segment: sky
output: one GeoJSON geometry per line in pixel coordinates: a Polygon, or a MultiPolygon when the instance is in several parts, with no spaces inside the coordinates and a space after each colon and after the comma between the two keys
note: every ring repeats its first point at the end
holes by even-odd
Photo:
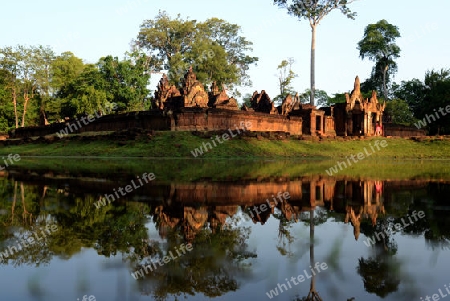
{"type": "MultiPolygon", "coordinates": [[[[259,62],[251,67],[249,72],[253,85],[240,89],[243,94],[264,89],[273,99],[279,92],[276,75],[278,66],[282,60],[292,57],[295,61],[293,71],[299,75],[293,82],[294,90],[302,92],[309,87],[311,31],[308,21],[289,16],[285,10],[274,6],[272,0],[229,0],[225,1],[187,0],[82,0],[72,1],[50,0],[23,0],[3,1],[1,6],[3,13],[0,22],[0,47],[20,45],[42,45],[51,47],[57,54],[68,50],[88,63],[96,63],[102,56],[111,55],[123,58],[126,51],[130,51],[130,43],[138,34],[140,25],[146,20],[154,18],[162,9],[174,18],[179,13],[183,19],[187,18],[202,21],[212,17],[217,17],[240,26],[242,30],[241,34],[253,43],[253,52],[248,54],[259,58],[259,62]]],[[[355,76],[359,76],[362,81],[370,76],[373,62],[360,59],[357,44],[363,37],[365,26],[383,19],[398,27],[402,37],[396,40],[401,50],[395,82],[417,78],[422,81],[427,70],[450,68],[450,19],[448,15],[450,8],[450,0],[358,0],[348,6],[358,14],[355,20],[348,19],[338,11],[333,11],[322,20],[317,30],[316,48],[316,88],[324,90],[330,95],[352,91],[355,76]]],[[[159,79],[160,75],[152,77],[150,88],[155,89],[159,79]]]]}

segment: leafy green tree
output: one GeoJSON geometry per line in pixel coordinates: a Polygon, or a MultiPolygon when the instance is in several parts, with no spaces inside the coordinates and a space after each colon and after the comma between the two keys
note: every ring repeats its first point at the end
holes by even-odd
{"type": "Polygon", "coordinates": [[[335,93],[333,97],[329,97],[328,101],[330,105],[338,103],[346,103],[346,98],[345,93],[335,93]]]}
{"type": "Polygon", "coordinates": [[[242,104],[245,105],[250,108],[251,106],[251,104],[252,94],[248,93],[246,93],[243,98],[242,100],[242,104]]]}
{"type": "Polygon", "coordinates": [[[389,116],[391,117],[392,122],[399,124],[410,125],[412,125],[416,120],[414,117],[413,113],[408,104],[405,100],[399,99],[395,99],[388,101],[386,104],[385,113],[389,116]]]}
{"type": "Polygon", "coordinates": [[[46,105],[46,109],[49,120],[54,121],[59,120],[65,116],[61,112],[61,108],[64,107],[67,100],[61,97],[68,88],[69,85],[83,72],[85,65],[81,59],[77,57],[71,52],[63,52],[52,61],[51,68],[50,96],[52,96],[50,100],[46,105]]]}
{"type": "Polygon", "coordinates": [[[14,127],[14,110],[12,102],[10,100],[9,82],[10,75],[8,71],[0,69],[0,132],[6,132],[14,127]]]}
{"type": "MultiPolygon", "coordinates": [[[[224,20],[217,18],[211,18],[203,22],[197,24],[197,27],[202,36],[205,36],[207,41],[212,41],[221,47],[226,52],[226,62],[230,65],[229,68],[233,68],[232,75],[229,71],[229,76],[235,76],[230,79],[231,83],[237,82],[239,85],[250,86],[251,82],[248,73],[250,66],[257,63],[258,58],[247,55],[247,52],[251,52],[253,51],[252,47],[253,43],[249,41],[244,37],[239,35],[241,30],[240,25],[228,23],[224,20]]],[[[228,84],[227,83],[219,79],[218,83],[228,84]]],[[[213,49],[215,54],[217,54],[216,50],[213,49]]],[[[202,57],[205,57],[203,50],[202,57]]]]}
{"type": "Polygon", "coordinates": [[[426,118],[428,122],[428,126],[430,130],[430,134],[446,134],[450,133],[450,118],[448,118],[445,108],[448,106],[450,97],[450,69],[442,69],[438,71],[432,70],[426,73],[424,82],[426,87],[426,92],[419,118],[426,118]],[[433,114],[435,119],[431,118],[433,114]]]}
{"type": "Polygon", "coordinates": [[[188,67],[192,65],[198,79],[206,84],[216,81],[218,85],[224,84],[231,87],[235,85],[249,85],[250,83],[247,71],[252,64],[256,63],[258,59],[245,54],[253,49],[251,47],[252,43],[239,35],[240,27],[217,18],[211,18],[202,23],[194,20],[182,19],[179,14],[174,20],[165,11],[159,12],[155,19],[144,21],[134,44],[136,49],[144,51],[148,54],[148,59],[154,71],[168,70],[170,81],[178,86],[188,67]]]}
{"type": "Polygon", "coordinates": [[[74,55],[72,52],[63,52],[52,61],[51,70],[51,93],[57,93],[61,89],[66,86],[72,81],[79,75],[81,74],[85,66],[82,60],[74,55]]]}
{"type": "Polygon", "coordinates": [[[62,88],[58,94],[58,96],[61,100],[61,117],[73,117],[76,115],[89,114],[93,114],[108,106],[108,99],[107,88],[108,84],[102,74],[95,65],[90,64],[85,66],[83,72],[76,78],[66,86],[62,88]]]}
{"type": "Polygon", "coordinates": [[[435,134],[439,133],[444,134],[450,132],[450,120],[445,116],[448,114],[445,109],[448,104],[450,85],[450,69],[443,69],[439,70],[432,70],[426,72],[423,83],[420,79],[414,79],[407,81],[402,81],[400,85],[393,85],[393,93],[394,97],[405,99],[411,110],[415,118],[420,120],[415,125],[419,127],[424,127],[428,128],[430,134],[435,134]]]}
{"type": "Polygon", "coordinates": [[[0,68],[6,71],[8,86],[13,103],[16,129],[19,125],[19,118],[20,110],[22,111],[20,125],[25,126],[28,115],[31,121],[30,124],[34,126],[35,108],[44,113],[45,109],[45,101],[49,98],[50,76],[50,65],[54,55],[52,49],[41,46],[28,46],[19,45],[15,47],[6,47],[0,50],[0,68]],[[31,114],[27,114],[31,103],[31,114]],[[33,100],[39,100],[39,103],[32,103],[33,100]]]}
{"type": "Polygon", "coordinates": [[[312,32],[311,43],[311,54],[310,77],[310,103],[314,105],[316,89],[315,86],[315,60],[316,38],[316,30],[322,19],[332,11],[338,9],[347,17],[351,19],[355,19],[356,13],[351,11],[347,6],[355,0],[278,0],[274,0],[274,4],[279,6],[279,7],[287,9],[288,13],[300,19],[305,19],[309,21],[312,32]]]}
{"type": "Polygon", "coordinates": [[[20,83],[21,71],[20,64],[23,59],[23,57],[20,52],[15,49],[11,47],[6,47],[0,50],[0,66],[3,71],[5,81],[5,85],[7,89],[10,93],[14,110],[15,124],[15,128],[19,128],[18,105],[18,100],[20,93],[20,83]]]}
{"type": "MultiPolygon", "coordinates": [[[[330,99],[326,92],[326,91],[318,89],[315,92],[315,103],[316,103],[318,107],[327,106],[331,105],[330,99]]],[[[310,100],[311,94],[311,90],[307,89],[303,92],[303,93],[299,95],[300,101],[302,103],[308,103],[310,100]]]]}
{"type": "Polygon", "coordinates": [[[131,57],[121,61],[119,61],[117,57],[108,56],[100,59],[98,64],[100,73],[106,82],[106,91],[108,94],[108,101],[117,104],[119,110],[125,111],[140,110],[144,110],[144,103],[147,98],[150,91],[146,88],[149,83],[150,75],[147,71],[145,63],[146,59],[144,55],[132,54],[131,57]]]}
{"type": "Polygon", "coordinates": [[[44,125],[48,124],[46,113],[46,106],[50,99],[51,93],[51,88],[52,74],[51,70],[52,64],[55,58],[55,53],[51,48],[40,46],[34,48],[34,54],[32,59],[34,67],[34,79],[36,83],[38,95],[39,116],[40,119],[39,124],[44,125]]]}
{"type": "Polygon", "coordinates": [[[400,33],[397,26],[392,25],[385,20],[381,20],[374,24],[369,24],[365,29],[363,38],[358,43],[358,51],[359,49],[361,59],[367,58],[376,63],[372,70],[371,79],[372,84],[381,90],[385,99],[388,99],[387,83],[389,82],[391,75],[394,75],[397,70],[397,65],[395,61],[400,55],[400,48],[395,43],[396,38],[400,37],[400,33]]]}
{"type": "Polygon", "coordinates": [[[286,60],[282,60],[280,64],[278,65],[277,70],[278,85],[280,90],[280,94],[275,97],[273,101],[280,102],[289,94],[293,94],[294,93],[292,85],[292,80],[298,76],[292,69],[292,66],[295,62],[293,58],[289,58],[286,60]]]}

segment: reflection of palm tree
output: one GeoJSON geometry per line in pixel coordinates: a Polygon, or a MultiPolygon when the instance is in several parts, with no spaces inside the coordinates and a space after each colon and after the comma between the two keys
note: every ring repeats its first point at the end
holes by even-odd
{"type": "MultiPolygon", "coordinates": [[[[314,261],[315,263],[314,256],[314,210],[311,206],[310,213],[310,267],[314,266],[314,261]]],[[[313,273],[311,281],[310,290],[306,299],[306,300],[311,301],[322,301],[322,300],[315,288],[315,274],[313,273]]]]}
{"type": "MultiPolygon", "coordinates": [[[[315,206],[311,205],[309,213],[310,240],[310,266],[313,267],[315,262],[314,249],[315,224],[321,224],[327,221],[327,213],[324,211],[320,211],[318,216],[315,218],[315,206]]],[[[294,301],[323,301],[319,294],[316,290],[315,283],[315,275],[316,274],[312,273],[310,288],[310,290],[307,296],[302,298],[297,297],[294,301]]]]}

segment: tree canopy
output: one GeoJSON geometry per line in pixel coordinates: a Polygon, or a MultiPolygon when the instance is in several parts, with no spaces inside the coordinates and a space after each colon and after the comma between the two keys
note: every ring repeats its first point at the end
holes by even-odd
{"type": "Polygon", "coordinates": [[[365,29],[363,38],[358,43],[358,51],[359,49],[361,59],[367,58],[370,60],[375,62],[370,79],[372,86],[383,92],[384,99],[388,99],[387,85],[390,81],[390,77],[396,73],[397,69],[397,65],[395,61],[400,55],[400,48],[395,43],[396,38],[400,37],[400,33],[398,27],[391,24],[385,20],[381,20],[374,24],[369,24],[365,29]]]}
{"type": "MultiPolygon", "coordinates": [[[[450,119],[446,117],[447,113],[446,109],[448,105],[450,97],[450,69],[442,69],[440,70],[431,70],[426,72],[423,81],[415,78],[407,81],[403,81],[399,84],[393,84],[393,89],[392,93],[393,97],[404,100],[417,120],[424,122],[419,126],[429,130],[429,134],[445,134],[450,132],[450,119]]],[[[418,127],[419,123],[413,123],[418,127]]]]}
{"type": "Polygon", "coordinates": [[[289,58],[281,61],[277,68],[277,73],[276,75],[278,79],[278,85],[280,90],[280,94],[275,97],[273,101],[280,102],[289,94],[294,94],[294,90],[292,86],[292,80],[298,76],[292,69],[292,66],[295,62],[293,58],[289,58]]]}
{"type": "Polygon", "coordinates": [[[199,80],[207,85],[215,81],[220,85],[224,84],[229,86],[244,85],[250,85],[250,80],[247,72],[252,64],[257,62],[259,58],[250,56],[246,53],[252,51],[252,43],[240,35],[240,26],[229,23],[221,19],[215,18],[208,19],[204,22],[199,22],[195,20],[184,19],[179,15],[173,19],[163,10],[153,19],[144,21],[141,26],[137,37],[134,42],[134,46],[148,55],[154,71],[158,72],[164,70],[168,71],[170,81],[175,84],[180,84],[180,79],[191,65],[199,80]]]}
{"type": "Polygon", "coordinates": [[[310,102],[313,106],[315,102],[315,60],[316,38],[316,29],[322,19],[332,11],[338,9],[347,17],[351,19],[355,19],[356,13],[351,11],[347,6],[355,0],[274,0],[274,4],[282,8],[287,9],[288,13],[300,19],[305,19],[309,21],[312,30],[311,47],[310,83],[310,102]]]}

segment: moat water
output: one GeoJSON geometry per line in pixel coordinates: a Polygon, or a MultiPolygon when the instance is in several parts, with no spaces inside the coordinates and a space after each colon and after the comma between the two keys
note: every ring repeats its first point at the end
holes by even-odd
{"type": "Polygon", "coordinates": [[[111,300],[297,300],[419,300],[437,293],[440,299],[450,296],[450,277],[448,273],[450,262],[450,172],[448,162],[442,161],[435,173],[431,167],[420,171],[420,162],[404,162],[394,169],[417,169],[416,173],[385,175],[382,170],[368,170],[367,176],[344,171],[332,177],[303,167],[311,163],[266,161],[262,162],[223,161],[219,164],[212,161],[184,161],[155,163],[147,159],[98,161],[57,159],[43,165],[37,161],[9,170],[0,176],[0,300],[10,301],[111,300]]]}

